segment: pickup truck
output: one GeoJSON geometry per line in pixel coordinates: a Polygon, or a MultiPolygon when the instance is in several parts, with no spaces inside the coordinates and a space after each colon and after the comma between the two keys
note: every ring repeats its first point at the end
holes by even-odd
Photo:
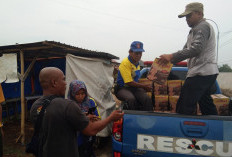
{"type": "MultiPolygon", "coordinates": [[[[232,116],[226,116],[184,115],[175,113],[155,112],[142,111],[124,110],[125,115],[122,119],[114,123],[112,129],[112,148],[114,157],[132,157],[136,156],[143,157],[166,157],[209,156],[228,157],[232,157],[232,116]]],[[[187,72],[187,67],[173,67],[169,76],[169,79],[180,79],[184,80],[187,72]]],[[[221,93],[220,89],[217,82],[212,90],[215,93],[221,93]]],[[[141,77],[144,77],[143,74],[150,69],[144,69],[141,73],[141,77]]]]}

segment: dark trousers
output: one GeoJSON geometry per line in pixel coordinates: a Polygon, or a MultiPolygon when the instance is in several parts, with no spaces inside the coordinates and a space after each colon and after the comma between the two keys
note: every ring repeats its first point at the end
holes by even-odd
{"type": "Polygon", "coordinates": [[[96,157],[94,152],[93,145],[95,141],[96,137],[97,136],[87,136],[83,135],[82,138],[83,142],[79,147],[78,145],[79,157],[96,157]]]}
{"type": "Polygon", "coordinates": [[[197,103],[198,102],[202,114],[205,115],[217,115],[217,110],[212,98],[211,99],[211,94],[210,90],[212,86],[215,82],[217,77],[217,74],[213,75],[205,76],[198,76],[190,77],[186,79],[183,86],[181,90],[181,92],[176,108],[176,112],[182,114],[186,114],[191,115],[195,114],[197,103]]]}
{"type": "MultiPolygon", "coordinates": [[[[4,156],[3,155],[3,140],[1,130],[2,128],[0,126],[0,157],[4,156]]],[[[1,104],[0,103],[0,105],[1,105],[1,104]]]]}
{"type": "Polygon", "coordinates": [[[119,100],[124,101],[126,102],[128,106],[128,110],[136,110],[149,111],[153,111],[153,107],[151,99],[147,94],[145,90],[141,88],[129,87],[121,87],[123,88],[119,88],[116,94],[116,96],[119,100]]]}

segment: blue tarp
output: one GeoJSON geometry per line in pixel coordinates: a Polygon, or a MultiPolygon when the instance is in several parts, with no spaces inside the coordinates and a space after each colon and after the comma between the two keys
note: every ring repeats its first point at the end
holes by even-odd
{"type": "MultiPolygon", "coordinates": [[[[46,60],[36,61],[34,66],[28,76],[25,81],[25,92],[24,90],[25,96],[36,95],[40,95],[42,94],[42,90],[39,84],[39,73],[42,68],[47,67],[56,67],[60,68],[65,74],[65,58],[61,58],[63,59],[50,59],[46,60]],[[34,83],[34,92],[33,94],[32,87],[32,80],[35,80],[33,81],[34,83]]],[[[20,82],[14,83],[4,83],[4,82],[1,84],[2,86],[5,98],[6,99],[15,98],[20,97],[21,93],[20,88],[20,82]]],[[[31,62],[25,62],[25,72],[28,67],[30,63],[31,62]]],[[[20,73],[20,63],[19,66],[18,70],[20,73]]]]}
{"type": "MultiPolygon", "coordinates": [[[[26,77],[24,88],[25,88],[24,93],[25,93],[25,97],[37,95],[42,95],[42,90],[39,83],[39,73],[42,68],[47,67],[56,67],[60,68],[65,74],[65,70],[66,60],[65,58],[62,58],[58,59],[48,59],[44,60],[36,61],[27,78],[26,77]],[[34,90],[31,89],[33,89],[32,86],[34,86],[34,90]]],[[[20,83],[20,81],[16,83],[1,83],[4,95],[6,100],[8,99],[19,98],[20,98],[21,94],[20,83]]],[[[16,101],[16,106],[14,110],[12,105],[9,105],[9,114],[11,115],[15,114],[15,112],[21,113],[21,103],[19,100],[17,103],[16,101]]],[[[31,62],[25,62],[25,71],[26,71],[31,62]]],[[[27,105],[28,105],[28,110],[30,109],[31,105],[30,100],[27,105]]],[[[3,117],[6,117],[7,115],[5,111],[3,111],[3,117]]],[[[20,74],[20,63],[18,63],[18,70],[20,74]]]]}

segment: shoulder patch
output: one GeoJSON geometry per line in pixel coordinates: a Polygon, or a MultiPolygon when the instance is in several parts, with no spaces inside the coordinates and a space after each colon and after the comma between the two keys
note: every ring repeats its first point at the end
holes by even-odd
{"type": "Polygon", "coordinates": [[[37,114],[39,114],[42,108],[42,106],[39,106],[37,109],[37,114]]]}

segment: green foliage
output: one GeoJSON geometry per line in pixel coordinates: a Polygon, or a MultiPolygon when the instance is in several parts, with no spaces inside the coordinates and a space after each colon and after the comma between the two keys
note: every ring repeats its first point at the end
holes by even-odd
{"type": "Polygon", "coordinates": [[[232,71],[231,67],[227,64],[223,64],[223,65],[219,67],[219,72],[232,72],[232,71]]]}

